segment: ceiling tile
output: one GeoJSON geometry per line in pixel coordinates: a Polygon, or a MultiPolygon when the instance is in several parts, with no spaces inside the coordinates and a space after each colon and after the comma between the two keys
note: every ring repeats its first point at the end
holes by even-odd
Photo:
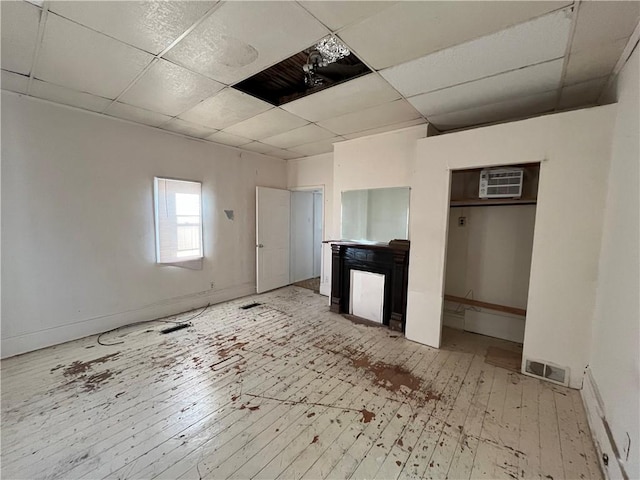
{"type": "Polygon", "coordinates": [[[286,58],[310,46],[328,33],[326,28],[295,2],[229,2],[222,5],[167,54],[166,58],[226,84],[230,84],[246,78],[281,60],[286,58]]]}
{"type": "Polygon", "coordinates": [[[319,125],[332,131],[339,135],[349,134],[362,131],[415,119],[420,118],[420,114],[405,100],[396,100],[396,101],[380,105],[363,110],[336,117],[318,122],[319,125]]]}
{"type": "Polygon", "coordinates": [[[316,155],[333,151],[333,143],[341,141],[345,139],[341,136],[337,136],[330,139],[327,139],[320,141],[294,147],[289,150],[299,154],[298,157],[303,156],[309,156],[316,155]]]}
{"type": "Polygon", "coordinates": [[[40,81],[34,79],[31,87],[30,94],[34,96],[55,102],[80,108],[96,112],[102,112],[112,101],[105,98],[74,90],[64,87],[40,81]]]}
{"type": "Polygon", "coordinates": [[[11,72],[6,71],[2,70],[1,73],[0,87],[4,90],[12,91],[19,93],[26,93],[28,87],[28,83],[29,77],[11,72]]]}
{"type": "Polygon", "coordinates": [[[304,125],[308,122],[279,108],[272,108],[272,109],[229,127],[225,129],[225,132],[257,140],[273,136],[299,127],[304,125]]]}
{"type": "Polygon", "coordinates": [[[207,99],[180,115],[180,118],[184,119],[193,123],[200,124],[216,129],[222,129],[266,111],[273,108],[270,104],[243,93],[231,88],[226,88],[211,98],[207,99]]]}
{"type": "Polygon", "coordinates": [[[380,72],[394,87],[407,97],[474,80],[535,64],[564,56],[571,26],[571,17],[566,9],[456,47],[451,48],[380,72]]]}
{"type": "Polygon", "coordinates": [[[336,134],[314,124],[310,124],[305,126],[282,133],[277,135],[262,139],[262,142],[282,149],[313,142],[328,138],[332,138],[336,134]]]}
{"type": "Polygon", "coordinates": [[[49,9],[58,14],[97,31],[157,55],[166,48],[209,10],[217,2],[209,1],[95,1],[55,1],[49,3],[49,9]]]}
{"type": "Polygon", "coordinates": [[[303,1],[299,3],[329,28],[334,31],[363,19],[391,6],[398,2],[384,1],[303,1]]]}
{"type": "Polygon", "coordinates": [[[108,98],[116,98],[129,84],[153,59],[151,55],[53,14],[48,14],[43,41],[35,71],[36,78],[77,90],[108,98]]]}
{"type": "Polygon", "coordinates": [[[158,113],[121,103],[116,102],[107,109],[105,113],[112,116],[152,126],[158,126],[165,123],[171,119],[171,117],[158,113]]]}
{"type": "Polygon", "coordinates": [[[608,77],[604,77],[568,86],[563,87],[560,97],[559,106],[562,109],[580,107],[596,104],[607,82],[608,77]]]}
{"type": "Polygon", "coordinates": [[[218,143],[231,146],[236,146],[236,147],[247,144],[253,142],[250,139],[227,133],[225,132],[219,131],[206,138],[212,141],[218,143]]]}
{"type": "Polygon", "coordinates": [[[202,75],[190,71],[182,67],[160,59],[120,98],[123,102],[168,115],[175,116],[192,107],[203,100],[210,97],[223,88],[223,85],[202,75]]]}
{"type": "Polygon", "coordinates": [[[267,153],[265,154],[271,156],[286,160],[294,159],[295,158],[299,158],[301,155],[297,153],[287,150],[283,149],[276,149],[265,152],[267,153]]]}
{"type": "Polygon", "coordinates": [[[356,53],[362,60],[375,68],[380,69],[399,64],[500,30],[525,21],[572,3],[568,1],[513,1],[509,2],[495,1],[425,1],[421,2],[400,2],[340,32],[340,36],[356,53]]]}
{"type": "Polygon", "coordinates": [[[16,73],[29,74],[37,41],[37,35],[40,18],[41,10],[33,5],[20,1],[0,1],[1,18],[0,33],[1,55],[0,54],[2,68],[16,73]]]}
{"type": "Polygon", "coordinates": [[[441,130],[447,130],[469,126],[523,117],[552,110],[555,106],[557,98],[557,91],[552,91],[492,104],[481,106],[466,110],[442,114],[428,118],[429,123],[431,123],[437,128],[441,130]]]}
{"type": "Polygon", "coordinates": [[[250,143],[246,144],[241,147],[240,148],[258,153],[266,154],[267,151],[273,150],[273,146],[267,145],[260,142],[255,141],[250,143]]]}
{"type": "Polygon", "coordinates": [[[571,48],[572,52],[592,49],[611,42],[629,37],[638,23],[640,16],[640,2],[636,1],[582,1],[580,6],[571,48]]]}
{"type": "Polygon", "coordinates": [[[401,98],[399,93],[377,74],[369,74],[291,102],[281,107],[289,112],[313,122],[357,111],[366,108],[401,98]]]}
{"type": "Polygon", "coordinates": [[[452,87],[447,88],[409,98],[408,100],[419,112],[428,117],[445,113],[469,109],[475,107],[541,92],[557,89],[560,85],[564,59],[559,59],[533,66],[520,69],[452,87]]]}
{"type": "Polygon", "coordinates": [[[570,53],[564,80],[564,84],[573,84],[600,77],[610,74],[615,66],[623,51],[627,42],[626,38],[612,43],[606,43],[596,47],[591,48],[587,50],[570,53]]]}
{"type": "Polygon", "coordinates": [[[344,135],[344,139],[353,139],[362,137],[372,135],[398,130],[423,124],[426,128],[427,122],[422,118],[412,120],[389,125],[382,127],[344,135]]]}
{"type": "Polygon", "coordinates": [[[189,136],[199,138],[205,138],[213,134],[215,130],[210,128],[188,122],[175,117],[165,124],[161,125],[162,129],[168,130],[189,136]]]}

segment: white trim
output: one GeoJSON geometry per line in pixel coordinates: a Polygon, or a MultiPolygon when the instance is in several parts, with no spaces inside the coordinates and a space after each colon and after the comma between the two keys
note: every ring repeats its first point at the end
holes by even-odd
{"type": "Polygon", "coordinates": [[[161,318],[202,307],[208,304],[214,304],[238,298],[256,293],[255,283],[246,283],[216,291],[209,290],[164,300],[136,309],[105,315],[51,328],[46,330],[9,337],[2,337],[1,357],[5,358],[100,333],[134,323],[161,318]]]}
{"type": "Polygon", "coordinates": [[[581,395],[592,437],[596,450],[598,461],[601,469],[606,479],[624,479],[628,478],[615,454],[615,448],[611,441],[604,424],[605,420],[604,407],[601,400],[597,385],[590,369],[587,368],[584,378],[583,387],[581,391],[581,395]],[[604,466],[603,457],[606,453],[608,457],[608,465],[604,466]]]}

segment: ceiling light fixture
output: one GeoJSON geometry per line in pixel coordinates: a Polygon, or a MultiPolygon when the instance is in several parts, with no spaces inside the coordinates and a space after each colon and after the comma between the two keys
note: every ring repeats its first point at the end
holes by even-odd
{"type": "Polygon", "coordinates": [[[316,49],[328,63],[332,63],[351,54],[347,46],[341,42],[338,38],[333,35],[325,38],[316,44],[316,49]]]}
{"type": "Polygon", "coordinates": [[[350,55],[350,50],[336,37],[332,35],[319,41],[308,55],[307,62],[303,66],[303,70],[305,74],[305,84],[309,87],[315,87],[323,84],[325,80],[317,75],[317,69],[321,67],[326,67],[331,63],[350,55]]]}

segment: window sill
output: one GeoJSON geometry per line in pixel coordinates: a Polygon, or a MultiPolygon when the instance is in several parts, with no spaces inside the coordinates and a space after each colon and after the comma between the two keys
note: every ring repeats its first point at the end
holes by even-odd
{"type": "Polygon", "coordinates": [[[197,270],[201,270],[203,267],[203,263],[204,257],[190,257],[188,258],[182,259],[170,262],[157,262],[156,264],[163,267],[176,267],[192,269],[197,270]]]}

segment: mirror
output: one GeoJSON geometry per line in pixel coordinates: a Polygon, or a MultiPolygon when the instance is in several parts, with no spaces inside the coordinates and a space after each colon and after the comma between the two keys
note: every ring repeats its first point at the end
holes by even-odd
{"type": "Polygon", "coordinates": [[[341,205],[342,209],[341,224],[341,239],[363,242],[388,242],[394,239],[408,239],[408,224],[410,187],[395,187],[393,188],[386,188],[346,191],[342,192],[341,205]]]}

